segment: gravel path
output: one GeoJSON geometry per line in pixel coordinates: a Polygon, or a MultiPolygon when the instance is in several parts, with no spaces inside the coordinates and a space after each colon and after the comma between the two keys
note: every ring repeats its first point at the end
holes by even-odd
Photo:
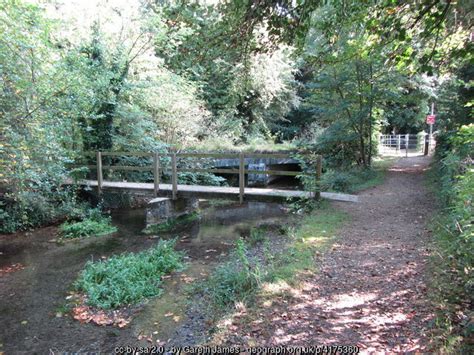
{"type": "Polygon", "coordinates": [[[359,204],[334,203],[351,216],[351,221],[341,230],[339,240],[323,258],[318,274],[305,280],[301,289],[293,292],[290,297],[280,297],[270,306],[263,304],[258,307],[258,313],[245,321],[245,315],[229,326],[232,333],[225,341],[230,344],[242,343],[258,345],[358,345],[362,352],[428,352],[428,339],[427,330],[433,317],[427,300],[425,280],[425,272],[428,253],[427,244],[429,233],[426,226],[436,205],[425,186],[423,172],[428,168],[429,158],[425,157],[401,158],[388,172],[384,184],[361,193],[359,204]]]}

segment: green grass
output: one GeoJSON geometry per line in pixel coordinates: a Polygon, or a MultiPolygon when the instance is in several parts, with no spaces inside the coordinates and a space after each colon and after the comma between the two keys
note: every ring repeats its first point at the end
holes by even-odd
{"type": "Polygon", "coordinates": [[[270,280],[273,282],[280,281],[284,281],[291,284],[297,281],[296,277],[300,271],[315,271],[314,255],[317,253],[322,253],[330,247],[336,238],[337,231],[343,223],[347,221],[348,217],[346,214],[331,207],[326,203],[322,203],[321,208],[310,213],[304,216],[296,228],[289,228],[287,234],[291,241],[287,250],[274,256],[270,280]]]}
{"type": "Polygon", "coordinates": [[[88,262],[75,284],[77,290],[87,295],[87,301],[89,305],[104,309],[116,308],[124,305],[135,304],[147,298],[157,296],[161,293],[160,285],[162,276],[183,267],[183,253],[174,249],[176,240],[160,241],[156,246],[148,250],[138,253],[130,253],[113,256],[104,261],[88,262]]]}
{"type": "Polygon", "coordinates": [[[160,233],[166,232],[170,232],[179,228],[182,228],[199,219],[200,217],[199,212],[194,212],[175,218],[171,218],[164,222],[159,224],[150,225],[145,228],[142,232],[147,235],[160,233]]]}
{"type": "Polygon", "coordinates": [[[87,217],[81,221],[77,222],[66,222],[61,225],[59,229],[60,231],[60,237],[66,239],[70,239],[85,238],[95,236],[101,236],[113,233],[117,231],[117,228],[111,224],[111,218],[104,216],[100,214],[94,213],[87,217]]]}
{"type": "Polygon", "coordinates": [[[282,281],[292,284],[298,283],[298,275],[302,272],[312,272],[316,270],[315,257],[316,253],[323,252],[334,242],[336,231],[347,218],[345,214],[332,208],[327,204],[322,204],[321,208],[301,218],[296,227],[290,227],[285,230],[288,243],[284,249],[276,252],[271,249],[271,236],[263,229],[255,229],[248,242],[239,240],[234,251],[229,255],[229,260],[216,268],[207,280],[196,286],[198,291],[203,292],[211,304],[211,309],[226,310],[237,302],[247,302],[257,295],[265,284],[278,283],[282,281]],[[248,250],[253,244],[257,244],[263,242],[265,256],[263,260],[254,256],[249,256],[248,250]]]}

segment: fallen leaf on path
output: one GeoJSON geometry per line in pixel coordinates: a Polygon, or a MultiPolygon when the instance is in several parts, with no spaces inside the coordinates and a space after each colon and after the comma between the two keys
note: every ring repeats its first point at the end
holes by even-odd
{"type": "Polygon", "coordinates": [[[3,276],[9,273],[21,270],[25,268],[25,267],[23,264],[19,263],[15,263],[8,266],[3,266],[5,267],[0,268],[0,276],[3,276]]]}

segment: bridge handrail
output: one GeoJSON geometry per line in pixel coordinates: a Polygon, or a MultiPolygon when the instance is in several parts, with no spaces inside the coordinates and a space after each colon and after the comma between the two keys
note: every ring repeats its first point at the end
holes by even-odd
{"type": "MultiPolygon", "coordinates": [[[[292,159],[295,154],[302,156],[309,156],[312,154],[306,153],[272,153],[232,152],[215,153],[201,152],[178,152],[174,153],[157,153],[161,156],[165,156],[170,157],[174,154],[178,157],[214,158],[219,159],[238,159],[240,153],[244,154],[246,158],[264,158],[270,159],[274,158],[276,159],[281,158],[286,159],[284,158],[292,159]]],[[[126,156],[149,157],[153,157],[156,152],[140,152],[136,151],[132,152],[116,151],[102,151],[102,156],[126,156]]],[[[89,151],[85,151],[80,153],[83,155],[90,156],[95,156],[97,152],[89,151]]]]}
{"type": "MultiPolygon", "coordinates": [[[[296,171],[268,170],[254,170],[245,168],[245,158],[275,158],[292,159],[295,153],[253,153],[249,152],[231,153],[178,153],[138,152],[104,152],[98,151],[95,152],[97,164],[93,165],[80,165],[92,169],[97,169],[98,194],[101,194],[103,185],[103,170],[142,171],[152,171],[154,179],[154,192],[156,197],[159,191],[160,169],[160,157],[166,156],[171,158],[172,192],[173,199],[177,198],[178,187],[177,180],[178,171],[177,162],[177,158],[203,158],[226,159],[239,159],[239,169],[191,168],[180,168],[179,172],[201,172],[231,174],[239,174],[239,195],[240,201],[242,204],[245,191],[245,174],[258,174],[288,176],[310,175],[315,174],[315,178],[316,186],[319,186],[322,173],[322,157],[317,154],[316,159],[315,173],[296,171]],[[128,156],[153,157],[153,166],[148,166],[108,165],[102,165],[102,156],[128,156]]],[[[315,198],[320,198],[320,191],[315,191],[315,198]]],[[[93,152],[83,152],[83,154],[91,156],[93,152]]],[[[308,156],[311,154],[303,153],[298,153],[298,155],[308,156]]],[[[162,173],[170,170],[161,169],[162,173]]]]}

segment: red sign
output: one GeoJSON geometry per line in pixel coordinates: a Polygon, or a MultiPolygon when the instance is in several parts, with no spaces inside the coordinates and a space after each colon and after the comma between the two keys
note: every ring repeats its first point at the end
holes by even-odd
{"type": "Polygon", "coordinates": [[[436,115],[427,115],[426,119],[426,123],[430,125],[433,125],[435,123],[436,115]]]}

